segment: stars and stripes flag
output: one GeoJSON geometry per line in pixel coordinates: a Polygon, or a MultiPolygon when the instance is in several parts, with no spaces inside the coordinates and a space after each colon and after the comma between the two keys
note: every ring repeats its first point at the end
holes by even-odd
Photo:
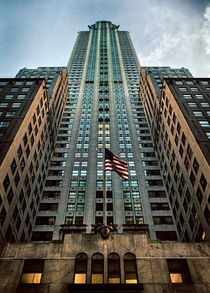
{"type": "Polygon", "coordinates": [[[105,149],[105,172],[108,171],[114,171],[123,178],[123,179],[128,180],[128,174],[129,176],[128,169],[128,163],[123,160],[119,157],[118,157],[111,152],[111,151],[106,148],[105,149]]]}

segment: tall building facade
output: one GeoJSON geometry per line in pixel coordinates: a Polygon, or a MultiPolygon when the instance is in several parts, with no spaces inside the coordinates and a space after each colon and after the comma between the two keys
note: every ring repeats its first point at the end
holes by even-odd
{"type": "Polygon", "coordinates": [[[137,225],[147,224],[149,236],[154,239],[158,238],[176,240],[177,236],[169,201],[168,201],[157,160],[154,152],[152,140],[142,105],[139,99],[139,79],[140,67],[128,32],[121,32],[116,25],[106,21],[101,21],[89,27],[89,31],[79,33],[72,55],[68,63],[69,95],[63,113],[52,159],[33,233],[32,240],[60,239],[63,232],[79,231],[91,233],[93,224],[105,223],[104,184],[104,151],[105,147],[129,163],[129,180],[123,180],[116,173],[107,172],[106,176],[107,202],[107,223],[117,224],[119,233],[137,229],[137,225]]]}
{"type": "Polygon", "coordinates": [[[35,224],[36,218],[45,184],[52,153],[54,149],[58,126],[66,100],[67,94],[67,73],[58,71],[55,75],[47,84],[42,76],[31,77],[27,78],[24,74],[21,78],[7,79],[1,79],[0,84],[1,95],[0,108],[0,145],[1,149],[0,170],[0,176],[2,184],[0,186],[0,220],[1,228],[0,241],[5,242],[9,241],[20,242],[30,241],[32,236],[32,231],[35,224]]]}
{"type": "Polygon", "coordinates": [[[163,177],[172,208],[181,241],[195,241],[210,240],[209,232],[210,224],[209,187],[208,179],[210,170],[209,163],[209,158],[210,151],[209,146],[210,108],[209,79],[189,77],[186,69],[174,70],[176,69],[148,67],[142,69],[140,88],[140,95],[150,126],[156,147],[156,152],[159,159],[163,177]],[[157,78],[163,82],[163,74],[165,79],[163,83],[162,93],[156,85],[157,78]],[[167,70],[172,74],[171,78],[167,78],[167,70]],[[155,112],[155,116],[150,114],[155,112]]]}

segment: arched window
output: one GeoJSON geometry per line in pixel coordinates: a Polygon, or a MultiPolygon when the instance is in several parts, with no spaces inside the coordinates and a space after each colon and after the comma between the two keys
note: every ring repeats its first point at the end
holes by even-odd
{"type": "Polygon", "coordinates": [[[75,261],[75,266],[74,279],[74,283],[77,284],[85,284],[87,279],[87,262],[88,258],[86,254],[84,253],[80,253],[76,256],[75,261]]]}
{"type": "Polygon", "coordinates": [[[108,256],[108,283],[120,283],[120,258],[118,254],[114,253],[110,253],[108,256]]]}
{"type": "Polygon", "coordinates": [[[91,283],[94,284],[103,284],[104,280],[104,259],[103,255],[99,253],[95,253],[92,257],[91,262],[91,283]]]}
{"type": "Polygon", "coordinates": [[[126,284],[134,284],[138,282],[137,274],[136,259],[135,255],[131,253],[126,253],[124,256],[124,262],[125,280],[126,284]]]}

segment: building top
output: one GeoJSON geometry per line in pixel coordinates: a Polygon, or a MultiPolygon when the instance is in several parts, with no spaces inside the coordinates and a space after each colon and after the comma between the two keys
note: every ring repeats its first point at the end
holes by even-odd
{"type": "MultiPolygon", "coordinates": [[[[176,101],[181,112],[189,126],[193,135],[198,143],[209,165],[210,163],[210,146],[209,142],[210,136],[210,78],[192,78],[180,79],[178,78],[174,79],[167,78],[163,84],[163,86],[167,85],[176,101]]],[[[165,94],[163,91],[163,97],[165,94]]],[[[167,98],[167,92],[166,94],[166,100],[167,98]]],[[[169,101],[170,104],[170,98],[169,101]]]]}
{"type": "Polygon", "coordinates": [[[25,67],[25,68],[22,69],[17,73],[16,78],[44,78],[46,82],[46,86],[48,94],[48,101],[50,101],[54,87],[57,81],[59,76],[61,73],[64,74],[66,70],[66,67],[39,67],[36,69],[29,69],[25,67]]]}
{"type": "MultiPolygon", "coordinates": [[[[1,150],[0,155],[0,164],[5,156],[18,131],[20,126],[33,102],[33,101],[42,85],[45,86],[45,83],[43,79],[33,78],[35,79],[20,79],[16,78],[12,79],[0,79],[0,94],[1,92],[0,101],[0,146],[1,150]]],[[[43,100],[45,99],[47,93],[44,93],[43,100]]]]}
{"type": "Polygon", "coordinates": [[[162,83],[165,78],[191,78],[193,77],[189,70],[183,67],[179,68],[173,68],[166,66],[154,66],[152,67],[141,67],[141,72],[146,75],[147,74],[148,74],[154,87],[157,96],[160,100],[161,95],[162,83]]]}

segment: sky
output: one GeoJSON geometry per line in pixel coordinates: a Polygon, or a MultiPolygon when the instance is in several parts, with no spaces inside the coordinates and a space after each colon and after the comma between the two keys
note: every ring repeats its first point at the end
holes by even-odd
{"type": "Polygon", "coordinates": [[[210,77],[210,0],[0,0],[0,77],[14,77],[22,67],[33,68],[40,66],[66,66],[79,31],[88,31],[88,26],[100,20],[108,20],[120,26],[119,30],[129,31],[132,40],[141,65],[146,66],[169,66],[173,68],[186,67],[196,77],[210,77]]]}

